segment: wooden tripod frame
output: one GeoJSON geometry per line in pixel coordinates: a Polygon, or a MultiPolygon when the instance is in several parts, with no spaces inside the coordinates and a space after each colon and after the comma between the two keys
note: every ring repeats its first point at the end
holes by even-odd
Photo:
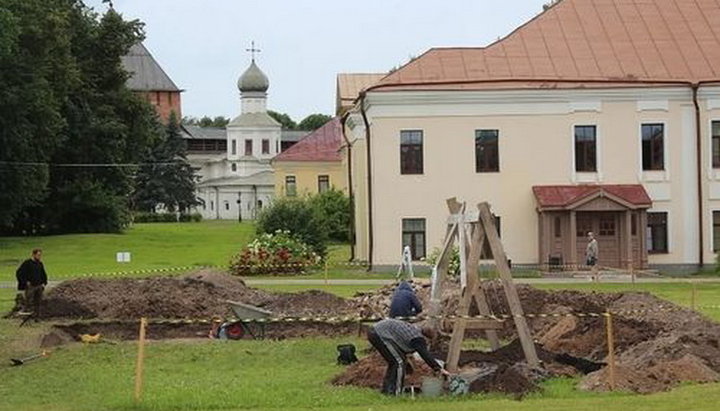
{"type": "Polygon", "coordinates": [[[451,320],[452,334],[447,358],[446,367],[450,372],[456,372],[463,340],[467,329],[478,329],[485,330],[486,336],[494,350],[499,348],[498,330],[502,328],[502,323],[491,319],[467,319],[461,317],[469,315],[472,302],[474,300],[480,314],[486,316],[491,314],[484,290],[484,284],[478,277],[479,261],[486,240],[489,244],[504,291],[517,331],[527,363],[533,367],[537,367],[539,363],[535,347],[512,277],[507,258],[498,234],[489,204],[485,202],[478,204],[478,211],[465,213],[465,205],[452,198],[446,201],[450,213],[445,241],[433,271],[432,282],[430,315],[436,318],[441,312],[442,284],[447,275],[454,242],[458,241],[460,253],[460,264],[461,294],[457,312],[459,318],[451,320]]]}

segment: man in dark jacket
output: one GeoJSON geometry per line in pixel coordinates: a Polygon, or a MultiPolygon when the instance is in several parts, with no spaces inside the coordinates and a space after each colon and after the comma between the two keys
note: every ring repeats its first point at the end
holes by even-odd
{"type": "Polygon", "coordinates": [[[449,375],[428,351],[425,337],[432,338],[435,331],[429,328],[420,329],[416,326],[396,319],[385,319],[375,324],[368,332],[368,339],[371,344],[383,357],[388,365],[385,375],[381,392],[390,395],[397,395],[403,392],[404,379],[407,362],[406,356],[415,352],[438,374],[449,375]]]}
{"type": "Polygon", "coordinates": [[[31,258],[24,261],[19,267],[16,272],[16,276],[18,284],[18,290],[25,292],[25,310],[30,310],[35,314],[36,318],[39,316],[40,304],[45,286],[47,285],[47,277],[42,260],[42,249],[33,249],[31,258]]]}
{"type": "Polygon", "coordinates": [[[422,312],[422,306],[409,283],[402,281],[395,290],[391,302],[389,315],[391,318],[416,316],[422,312]]]}

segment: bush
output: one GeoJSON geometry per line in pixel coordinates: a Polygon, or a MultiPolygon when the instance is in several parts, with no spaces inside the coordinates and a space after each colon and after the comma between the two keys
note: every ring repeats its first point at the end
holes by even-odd
{"type": "Polygon", "coordinates": [[[174,213],[158,213],[138,212],[134,214],[134,223],[162,223],[185,222],[198,222],[202,220],[202,216],[198,213],[186,214],[182,214],[178,215],[174,213]]]}
{"type": "Polygon", "coordinates": [[[287,231],[279,230],[272,234],[262,234],[252,242],[243,248],[241,252],[232,257],[230,263],[230,273],[234,275],[241,275],[246,276],[251,275],[276,274],[296,274],[303,273],[307,267],[320,263],[320,257],[314,252],[310,246],[304,243],[287,231]]]}
{"type": "Polygon", "coordinates": [[[312,196],[308,200],[312,206],[321,217],[320,221],[323,226],[324,231],[328,234],[329,239],[336,241],[343,242],[350,241],[350,233],[349,228],[350,224],[351,206],[349,197],[339,190],[332,189],[323,193],[312,196]]]}
{"type": "Polygon", "coordinates": [[[323,220],[323,216],[305,199],[289,198],[281,198],[276,200],[268,207],[262,210],[257,221],[257,233],[262,234],[273,234],[279,231],[292,233],[295,238],[311,247],[314,252],[323,259],[326,254],[326,244],[328,236],[323,220]]]}
{"type": "Polygon", "coordinates": [[[179,218],[179,222],[198,222],[202,221],[202,216],[201,214],[196,212],[197,213],[184,213],[180,214],[179,218]]]}
{"type": "MultiPolygon", "coordinates": [[[[448,275],[455,277],[460,275],[460,261],[459,250],[458,246],[453,246],[451,253],[451,256],[448,269],[448,275]]],[[[436,264],[440,256],[441,249],[435,247],[424,260],[433,267],[436,264]]]]}

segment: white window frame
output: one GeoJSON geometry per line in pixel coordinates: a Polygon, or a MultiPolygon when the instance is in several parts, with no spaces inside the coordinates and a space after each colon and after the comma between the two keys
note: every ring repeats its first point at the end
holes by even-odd
{"type": "Polygon", "coordinates": [[[708,178],[711,180],[720,180],[720,168],[717,169],[713,168],[713,163],[712,140],[712,126],[713,122],[720,122],[720,117],[712,117],[708,120],[707,127],[708,133],[706,138],[708,150],[708,154],[707,159],[708,163],[708,178]]]}
{"type": "Polygon", "coordinates": [[[598,183],[603,181],[602,162],[602,132],[600,124],[596,121],[590,121],[586,122],[578,121],[571,124],[570,133],[571,155],[571,179],[573,183],[598,183]],[[575,128],[578,126],[595,126],[596,130],[596,172],[580,172],[576,171],[575,136],[575,128]]]}
{"type": "Polygon", "coordinates": [[[641,182],[666,182],[670,181],[670,165],[669,144],[670,137],[668,121],[667,119],[660,119],[644,118],[639,120],[639,123],[637,129],[638,136],[637,140],[639,145],[637,154],[638,162],[638,177],[641,182]],[[643,160],[642,162],[643,152],[642,126],[650,124],[662,124],[664,132],[663,141],[663,157],[664,170],[651,170],[649,171],[643,170],[643,160]]]}
{"type": "MultiPolygon", "coordinates": [[[[667,253],[650,253],[648,250],[648,257],[656,256],[670,255],[673,251],[673,238],[672,213],[670,209],[665,207],[661,207],[659,208],[653,208],[646,211],[648,213],[666,213],[667,217],[667,253]]],[[[644,230],[643,235],[647,236],[647,230],[648,226],[647,225],[643,228],[644,230]]],[[[647,237],[646,238],[647,243],[647,237]]]]}

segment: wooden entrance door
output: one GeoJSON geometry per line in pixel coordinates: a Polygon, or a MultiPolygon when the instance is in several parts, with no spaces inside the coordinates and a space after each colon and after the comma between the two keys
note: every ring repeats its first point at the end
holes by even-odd
{"type": "Polygon", "coordinates": [[[614,212],[578,212],[576,225],[577,229],[576,236],[577,261],[581,264],[586,264],[585,251],[588,243],[587,236],[588,231],[594,233],[598,243],[598,265],[602,266],[620,268],[621,266],[621,221],[622,213],[614,212]]]}

